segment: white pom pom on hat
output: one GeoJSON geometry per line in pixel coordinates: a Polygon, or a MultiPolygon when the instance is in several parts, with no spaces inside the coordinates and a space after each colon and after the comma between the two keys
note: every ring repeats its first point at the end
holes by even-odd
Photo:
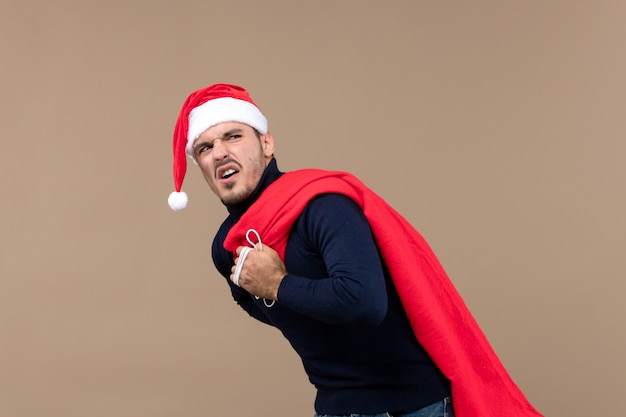
{"type": "Polygon", "coordinates": [[[168,199],[169,207],[176,211],[184,209],[188,202],[187,194],[181,191],[187,165],[187,157],[194,159],[193,150],[193,143],[203,132],[215,125],[225,122],[238,122],[250,125],[262,134],[267,133],[269,123],[256,104],[252,100],[246,90],[240,86],[229,84],[214,84],[198,90],[189,95],[183,105],[176,123],[173,140],[173,168],[175,191],[171,193],[168,199]]]}
{"type": "Polygon", "coordinates": [[[188,201],[188,195],[184,192],[180,192],[174,191],[169,195],[168,200],[168,204],[174,211],[178,211],[186,208],[188,201]]]}

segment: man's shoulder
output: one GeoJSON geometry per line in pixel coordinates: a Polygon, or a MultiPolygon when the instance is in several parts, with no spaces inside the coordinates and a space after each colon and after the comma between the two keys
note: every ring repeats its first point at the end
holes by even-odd
{"type": "Polygon", "coordinates": [[[351,198],[341,193],[336,193],[331,192],[327,193],[323,193],[318,195],[313,198],[308,202],[307,207],[313,206],[323,208],[338,208],[346,206],[359,206],[351,198]]]}
{"type": "Polygon", "coordinates": [[[301,217],[308,220],[322,218],[330,222],[348,217],[358,216],[362,216],[363,212],[359,205],[349,197],[342,194],[334,193],[324,193],[316,196],[307,203],[301,217]]]}

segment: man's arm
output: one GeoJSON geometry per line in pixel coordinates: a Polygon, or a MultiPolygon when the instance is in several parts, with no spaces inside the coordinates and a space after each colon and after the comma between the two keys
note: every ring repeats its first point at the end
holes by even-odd
{"type": "Polygon", "coordinates": [[[368,223],[359,207],[347,197],[330,194],[312,200],[294,225],[286,251],[287,269],[273,250],[265,246],[262,252],[250,252],[241,272],[240,285],[252,293],[270,299],[276,299],[283,306],[315,319],[334,324],[378,325],[385,317],[387,306],[387,297],[383,272],[379,254],[368,223]],[[324,274],[310,272],[307,266],[310,262],[324,265],[324,274]]]}

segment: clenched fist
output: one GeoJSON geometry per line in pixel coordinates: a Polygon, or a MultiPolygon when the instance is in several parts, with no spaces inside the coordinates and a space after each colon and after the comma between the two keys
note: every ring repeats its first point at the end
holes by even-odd
{"type": "MultiPolygon", "coordinates": [[[[253,250],[248,253],[240,272],[238,285],[253,295],[264,298],[268,300],[277,300],[278,289],[282,280],[287,273],[286,268],[284,264],[275,250],[264,244],[261,250],[253,250]]],[[[236,250],[236,255],[231,272],[230,278],[234,283],[234,273],[241,254],[245,247],[240,245],[236,250]]]]}

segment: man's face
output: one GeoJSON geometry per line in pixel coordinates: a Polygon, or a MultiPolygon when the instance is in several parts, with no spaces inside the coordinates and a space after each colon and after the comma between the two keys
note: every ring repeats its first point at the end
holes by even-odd
{"type": "Polygon", "coordinates": [[[252,192],[258,183],[263,172],[270,161],[274,150],[274,144],[272,135],[268,132],[259,138],[253,128],[248,125],[236,122],[227,122],[215,125],[203,132],[193,144],[194,155],[205,179],[212,190],[225,205],[235,205],[246,199],[252,192]]]}

